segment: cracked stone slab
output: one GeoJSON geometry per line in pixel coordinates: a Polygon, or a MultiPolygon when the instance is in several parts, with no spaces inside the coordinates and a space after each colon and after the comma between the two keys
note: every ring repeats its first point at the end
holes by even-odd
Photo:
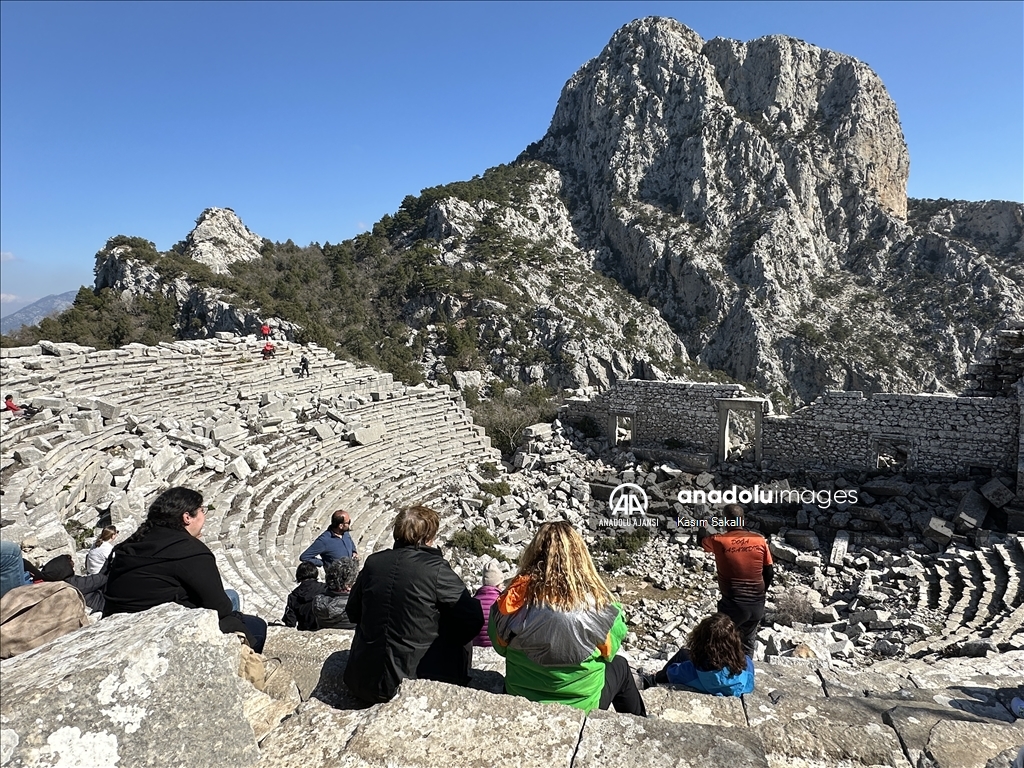
{"type": "Polygon", "coordinates": [[[872,669],[860,671],[836,670],[824,670],[820,673],[828,697],[855,696],[880,696],[884,698],[902,698],[900,691],[917,688],[905,673],[901,675],[897,672],[877,672],[872,669]]]}
{"type": "Polygon", "coordinates": [[[919,765],[920,759],[925,752],[933,728],[941,721],[965,720],[979,722],[978,718],[966,713],[951,711],[947,708],[927,702],[918,702],[896,707],[888,711],[884,718],[886,723],[895,730],[905,750],[913,765],[919,765]]]}
{"type": "Polygon", "coordinates": [[[728,766],[732,768],[769,768],[761,740],[752,729],[688,723],[678,723],[650,717],[644,718],[596,710],[588,715],[572,768],[587,768],[701,768],[708,766],[728,766]]]}
{"type": "Polygon", "coordinates": [[[904,702],[872,697],[844,697],[810,700],[794,696],[785,696],[772,705],[751,695],[745,700],[749,724],[754,726],[772,722],[786,723],[801,722],[811,725],[822,724],[865,726],[884,723],[884,714],[904,702]]]}
{"type": "Polygon", "coordinates": [[[884,766],[888,768],[911,768],[895,732],[887,726],[875,723],[867,725],[828,724],[819,722],[797,722],[784,723],[775,722],[759,725],[755,730],[761,737],[771,768],[864,768],[884,766]]]}
{"type": "Polygon", "coordinates": [[[583,711],[560,705],[535,703],[520,697],[500,695],[423,680],[405,680],[393,700],[370,710],[348,744],[348,751],[364,762],[352,765],[392,766],[396,765],[419,768],[491,768],[495,766],[554,768],[571,765],[585,717],[583,711]]]}
{"type": "Polygon", "coordinates": [[[347,751],[348,744],[357,727],[364,723],[372,710],[338,710],[316,699],[310,699],[302,704],[294,715],[269,734],[261,744],[260,768],[310,768],[314,766],[353,767],[369,765],[356,755],[347,751]]]}
{"type": "Polygon", "coordinates": [[[198,765],[237,768],[255,764],[260,756],[252,729],[243,711],[243,686],[237,675],[239,640],[220,632],[216,612],[168,604],[137,614],[114,616],[2,663],[3,695],[0,704],[6,767],[90,766],[95,767],[198,765]]]}
{"type": "Polygon", "coordinates": [[[929,737],[926,752],[937,768],[985,768],[988,761],[1008,749],[1024,747],[1024,724],[1019,722],[1012,725],[980,724],[961,721],[944,720],[936,724],[929,737]]]}
{"type": "Polygon", "coordinates": [[[658,686],[644,691],[643,696],[649,715],[671,722],[686,723],[731,727],[746,727],[747,721],[741,698],[713,696],[674,686],[658,686]]]}

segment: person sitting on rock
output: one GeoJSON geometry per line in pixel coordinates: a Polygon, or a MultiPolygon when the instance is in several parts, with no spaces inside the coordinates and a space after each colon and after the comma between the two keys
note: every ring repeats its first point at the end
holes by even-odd
{"type": "MultiPolygon", "coordinates": [[[[706,536],[701,541],[702,549],[714,553],[721,596],[716,609],[733,619],[741,636],[745,653],[750,656],[754,655],[757,631],[764,614],[767,590],[772,584],[774,572],[772,556],[767,542],[761,534],[743,529],[741,522],[728,528],[724,533],[706,536]]],[[[728,504],[723,509],[723,516],[731,520],[742,521],[745,509],[739,504],[728,504]]]]}
{"type": "Polygon", "coordinates": [[[738,696],[752,692],[754,688],[754,667],[752,658],[744,653],[741,637],[733,620],[724,613],[716,613],[702,620],[690,633],[687,645],[674,655],[652,679],[645,677],[645,688],[653,684],[675,684],[684,685],[699,691],[718,696],[738,696]]]}
{"type": "Polygon", "coordinates": [[[63,581],[73,586],[81,592],[90,611],[102,612],[104,608],[104,589],[107,582],[107,576],[100,574],[79,576],[74,573],[74,565],[72,557],[68,553],[53,558],[42,567],[41,572],[44,581],[49,582],[63,581]]]}
{"type": "Polygon", "coordinates": [[[103,528],[86,557],[86,571],[87,575],[92,575],[99,574],[102,570],[113,550],[113,540],[116,536],[118,532],[115,526],[111,525],[103,528]]]}
{"type": "Polygon", "coordinates": [[[287,627],[295,627],[301,631],[311,631],[317,629],[316,620],[313,611],[313,605],[316,597],[323,594],[326,589],[325,585],[318,581],[318,568],[310,563],[301,562],[296,570],[295,578],[298,585],[289,595],[282,621],[287,627]]]}
{"type": "Polygon", "coordinates": [[[1,410],[11,412],[14,416],[23,417],[30,417],[38,413],[38,409],[32,407],[27,405],[19,406],[14,401],[13,395],[7,394],[4,400],[4,408],[1,410]]]}
{"type": "Polygon", "coordinates": [[[224,587],[213,553],[200,539],[206,516],[202,493],[179,486],[163,491],[150,506],[145,520],[129,538],[114,548],[109,567],[103,616],[140,612],[165,603],[175,603],[190,608],[212,609],[218,613],[221,631],[227,633],[239,632],[244,634],[250,647],[258,653],[262,652],[268,625],[260,618],[234,611],[224,587]]]}
{"type": "Polygon", "coordinates": [[[353,630],[356,626],[347,616],[347,606],[352,587],[356,580],[359,571],[357,561],[352,558],[346,557],[334,561],[327,567],[325,576],[326,584],[325,590],[314,598],[312,611],[315,619],[315,628],[320,629],[332,628],[353,630]]]}
{"type": "Polygon", "coordinates": [[[617,712],[646,716],[646,709],[627,660],[617,653],[627,630],[620,605],[612,602],[611,595],[598,574],[582,537],[566,520],[542,524],[520,558],[517,575],[497,601],[490,615],[489,632],[495,651],[506,658],[505,691],[537,702],[565,704],[586,711],[613,706],[617,712]]]}
{"type": "Polygon", "coordinates": [[[264,360],[270,359],[274,357],[276,352],[276,348],[272,343],[268,341],[261,350],[261,354],[264,360]]]}
{"type": "Polygon", "coordinates": [[[473,596],[480,603],[485,622],[477,636],[473,641],[473,645],[483,647],[491,647],[492,643],[488,633],[487,621],[493,605],[496,601],[504,587],[503,583],[504,579],[498,560],[491,559],[485,564],[482,571],[482,585],[473,596]]]}
{"type": "Polygon", "coordinates": [[[394,548],[377,552],[367,558],[348,599],[347,614],[356,627],[344,679],[345,684],[355,696],[369,702],[382,702],[392,700],[402,679],[421,678],[452,682],[449,676],[453,669],[465,675],[466,648],[484,623],[481,608],[434,544],[440,522],[437,512],[425,506],[413,506],[400,511],[393,524],[394,548]]]}

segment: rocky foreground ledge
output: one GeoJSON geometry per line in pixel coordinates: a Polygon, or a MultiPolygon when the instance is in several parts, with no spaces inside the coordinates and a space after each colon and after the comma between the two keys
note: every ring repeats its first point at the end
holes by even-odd
{"type": "Polygon", "coordinates": [[[1,664],[3,694],[0,709],[0,765],[12,768],[171,766],[310,768],[317,766],[599,766],[862,767],[1006,768],[1024,741],[1024,723],[1016,722],[1006,707],[1024,679],[1024,652],[1004,653],[996,659],[950,659],[935,664],[887,662],[857,674],[795,659],[759,666],[756,692],[740,699],[711,697],[669,687],[645,691],[649,719],[539,704],[499,693],[504,662],[489,649],[477,649],[472,689],[425,681],[406,681],[392,702],[363,709],[348,694],[341,681],[352,633],[335,629],[310,634],[274,626],[267,644],[266,683],[262,692],[238,675],[240,647],[235,637],[219,633],[214,612],[165,605],[142,614],[113,617],[1,664]]]}

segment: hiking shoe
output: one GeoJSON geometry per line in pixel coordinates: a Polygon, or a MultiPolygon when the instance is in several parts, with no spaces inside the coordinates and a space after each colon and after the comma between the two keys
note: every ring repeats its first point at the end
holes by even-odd
{"type": "Polygon", "coordinates": [[[654,673],[646,672],[639,669],[637,675],[639,679],[638,689],[642,691],[656,686],[655,676],[654,673]]]}

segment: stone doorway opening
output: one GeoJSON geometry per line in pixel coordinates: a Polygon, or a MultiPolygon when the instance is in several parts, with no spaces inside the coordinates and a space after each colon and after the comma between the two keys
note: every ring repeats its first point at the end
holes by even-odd
{"type": "Polygon", "coordinates": [[[632,444],[633,436],[633,414],[614,414],[612,417],[614,421],[613,430],[613,441],[615,445],[628,447],[632,444]]]}
{"type": "Polygon", "coordinates": [[[737,455],[741,458],[749,455],[756,465],[762,461],[762,428],[763,416],[769,407],[766,398],[726,398],[718,399],[718,420],[719,430],[717,454],[719,463],[724,463],[729,460],[730,455],[737,455]]]}

